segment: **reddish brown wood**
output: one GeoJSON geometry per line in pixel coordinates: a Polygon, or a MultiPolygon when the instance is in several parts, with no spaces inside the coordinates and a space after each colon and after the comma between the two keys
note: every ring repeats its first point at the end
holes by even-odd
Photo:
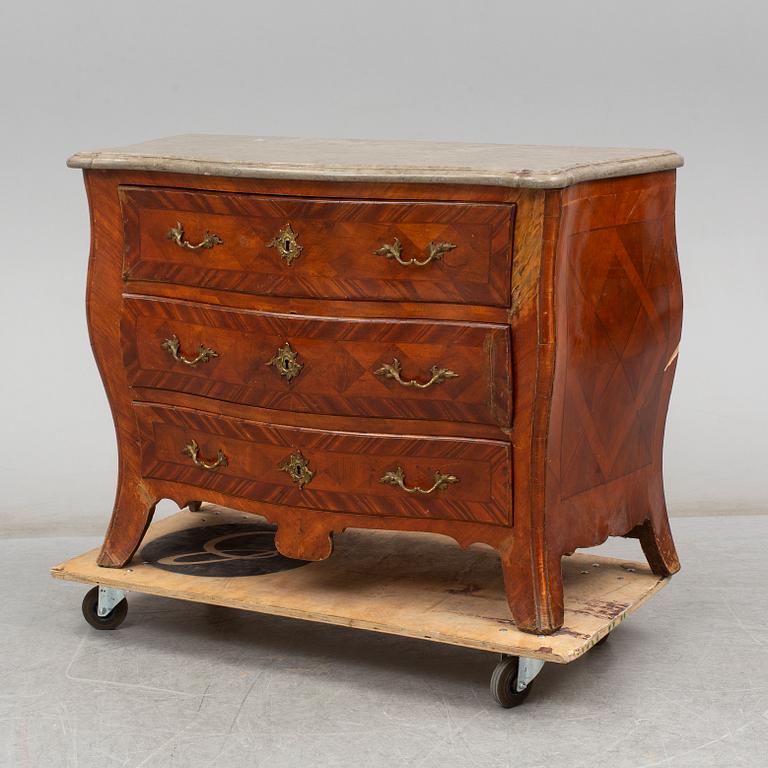
{"type": "Polygon", "coordinates": [[[249,498],[287,507],[315,509],[381,517],[396,516],[511,524],[510,445],[504,442],[437,438],[401,437],[305,429],[226,418],[183,409],[136,404],[142,449],[142,476],[214,490],[231,497],[249,498]],[[456,476],[459,482],[429,495],[409,494],[400,489],[380,482],[385,473],[399,467],[405,471],[407,486],[431,487],[435,471],[456,476]],[[315,475],[302,489],[279,466],[299,450],[315,475]],[[229,462],[215,471],[200,469],[181,451],[194,438],[207,461],[221,450],[229,462]]]}
{"type": "MultiPolygon", "coordinates": [[[[680,287],[674,240],[674,171],[582,184],[558,192],[444,185],[339,183],[217,178],[136,172],[87,171],[93,233],[88,295],[90,337],[113,411],[118,436],[120,468],[116,505],[100,558],[102,566],[124,566],[138,546],[157,499],[204,499],[268,517],[277,523],[280,551],[312,560],[330,555],[333,535],[351,526],[429,531],[450,535],[464,546],[480,540],[499,549],[511,611],[519,626],[532,632],[551,633],[562,623],[561,555],[616,535],[636,536],[657,573],[673,572],[678,565],[666,518],[661,475],[663,429],[680,331],[680,287]],[[214,229],[207,214],[224,217],[234,229],[259,217],[262,204],[320,215],[331,231],[350,224],[349,245],[367,211],[429,212],[515,210],[514,240],[510,232],[492,260],[468,266],[443,260],[445,290],[390,282],[379,273],[342,291],[337,256],[318,233],[317,283],[309,266],[300,280],[282,284],[289,297],[242,292],[265,289],[249,271],[264,255],[243,251],[243,263],[233,251],[204,278],[183,264],[167,272],[169,241],[143,240],[141,217],[127,224],[133,250],[124,265],[125,231],[119,188],[145,188],[141,195],[164,214],[190,207],[189,237],[214,229]],[[263,386],[254,363],[269,332],[323,348],[304,352],[317,367],[337,348],[349,355],[349,344],[359,338],[367,349],[351,358],[366,372],[348,379],[330,363],[322,383],[315,379],[301,391],[301,375],[285,395],[279,376],[263,386]],[[444,355],[473,366],[474,378],[450,381],[425,393],[397,393],[370,376],[387,343],[412,377],[435,363],[458,369],[444,355]],[[212,331],[227,355],[193,371],[176,372],[155,345],[166,330],[179,336],[184,345],[215,344],[201,335],[212,331]],[[401,460],[408,482],[425,486],[434,470],[453,471],[462,481],[425,502],[378,483],[380,460],[401,460]],[[274,463],[296,447],[324,470],[300,492],[274,463]],[[180,450],[191,436],[210,457],[223,446],[244,462],[213,473],[193,467],[180,450]],[[165,283],[177,268],[193,285],[165,283]],[[239,274],[233,283],[221,276],[226,268],[239,274]],[[510,306],[480,306],[501,300],[510,306]],[[127,263],[131,281],[122,280],[127,263]]],[[[449,224],[470,244],[481,237],[466,220],[449,224]]]]}
{"type": "MultiPolygon", "coordinates": [[[[464,322],[485,322],[508,325],[514,312],[511,308],[507,308],[461,304],[379,301],[356,302],[341,300],[322,300],[324,315],[331,317],[357,317],[369,319],[378,318],[390,319],[394,317],[407,318],[424,318],[464,322]]],[[[318,309],[318,299],[263,296],[146,281],[130,282],[130,294],[183,300],[233,308],[292,314],[315,315],[318,309]]]]}
{"type": "Polygon", "coordinates": [[[521,265],[514,288],[519,295],[519,313],[512,321],[517,378],[515,384],[515,426],[513,440],[519,460],[515,466],[516,479],[520,463],[525,465],[525,481],[515,483],[515,525],[513,534],[500,549],[506,590],[516,623],[523,629],[548,634],[563,625],[555,606],[562,601],[562,585],[558,556],[555,569],[546,544],[547,523],[543,503],[547,472],[546,449],[555,347],[554,319],[555,309],[554,279],[561,200],[559,191],[553,191],[539,201],[536,214],[536,251],[521,265]]]}
{"type": "MultiPolygon", "coordinates": [[[[310,426],[335,431],[355,431],[399,435],[405,434],[488,439],[509,441],[511,428],[476,423],[435,420],[348,416],[340,416],[282,410],[279,415],[280,423],[289,426],[310,426]]],[[[134,400],[183,407],[209,412],[213,407],[217,414],[253,421],[268,423],[276,418],[272,409],[240,404],[174,391],[140,387],[133,387],[134,400]]]]}
{"type": "Polygon", "coordinates": [[[265,295],[335,299],[378,299],[508,305],[511,244],[515,207],[502,204],[479,204],[332,200],[205,193],[146,187],[124,187],[120,190],[126,231],[124,276],[128,280],[148,280],[265,295]],[[397,238],[403,246],[402,258],[424,260],[430,242],[449,242],[456,247],[428,266],[405,266],[374,252],[397,238]],[[288,222],[296,233],[303,250],[294,262],[288,265],[270,243],[288,222]],[[224,242],[192,253],[167,238],[166,233],[178,222],[182,223],[187,237],[198,244],[206,232],[214,233],[224,242]]]}
{"type": "MultiPolygon", "coordinates": [[[[682,300],[674,227],[675,172],[668,172],[578,185],[563,191],[555,276],[555,351],[546,445],[546,483],[539,501],[545,521],[547,561],[552,565],[545,577],[549,585],[558,585],[560,555],[600,543],[611,535],[637,534],[654,572],[664,576],[680,569],[669,529],[662,482],[662,451],[664,427],[681,330],[682,300]]],[[[562,622],[562,590],[554,588],[548,607],[553,627],[562,622]]]]}
{"type": "Polygon", "coordinates": [[[132,386],[170,390],[272,409],[308,413],[407,419],[447,420],[509,426],[511,419],[511,379],[508,326],[483,324],[311,317],[216,308],[197,303],[126,297],[122,331],[125,364],[132,386]],[[433,365],[458,374],[426,389],[405,386],[375,372],[396,359],[401,363],[403,380],[429,381],[433,365]],[[182,348],[192,358],[201,344],[219,355],[193,367],[172,358],[162,346],[164,341],[175,336],[182,342],[182,348]],[[287,340],[303,367],[294,379],[288,380],[268,363],[287,340]]]}
{"type": "MultiPolygon", "coordinates": [[[[94,172],[114,181],[116,186],[154,187],[183,190],[196,190],[264,195],[270,197],[302,197],[324,199],[336,201],[344,199],[363,200],[492,203],[515,203],[531,194],[533,190],[491,186],[484,184],[456,184],[408,182],[399,181],[387,182],[343,181],[330,182],[319,180],[209,176],[203,175],[131,170],[99,170],[94,172]]],[[[86,169],[84,175],[92,172],[86,169]]]]}

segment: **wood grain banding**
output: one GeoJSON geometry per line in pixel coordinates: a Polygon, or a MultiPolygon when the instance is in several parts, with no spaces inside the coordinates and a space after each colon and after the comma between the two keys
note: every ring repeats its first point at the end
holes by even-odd
{"type": "Polygon", "coordinates": [[[125,187],[120,190],[125,226],[126,245],[124,275],[127,280],[148,280],[272,296],[338,299],[447,302],[501,306],[509,305],[510,285],[509,279],[515,209],[514,205],[370,200],[334,200],[205,193],[146,187],[125,187]],[[425,267],[405,266],[374,252],[397,238],[403,246],[403,258],[424,260],[430,242],[448,242],[456,247],[425,267]],[[179,221],[189,236],[199,242],[207,230],[223,240],[221,245],[191,253],[166,238],[166,233],[179,221]],[[288,265],[270,243],[288,222],[296,233],[303,250],[294,262],[288,265]]]}
{"type": "Polygon", "coordinates": [[[511,419],[511,376],[508,326],[485,324],[313,317],[228,309],[186,302],[127,296],[124,300],[122,339],[125,366],[132,386],[184,392],[237,403],[294,412],[386,418],[460,421],[509,427],[511,419]],[[405,380],[429,381],[432,366],[447,368],[458,375],[423,389],[404,386],[375,372],[396,358],[401,364],[405,380]],[[164,339],[179,337],[183,348],[193,351],[202,344],[215,350],[219,356],[191,368],[172,359],[162,347],[164,339]],[[304,367],[290,383],[267,363],[287,340],[304,367]]]}
{"type": "Polygon", "coordinates": [[[304,429],[232,419],[184,409],[138,404],[134,407],[139,426],[142,458],[141,471],[146,478],[182,483],[202,490],[212,489],[231,497],[242,497],[293,508],[317,509],[351,514],[460,520],[508,525],[512,522],[510,445],[502,442],[440,438],[399,437],[304,429]],[[428,496],[411,494],[380,482],[381,476],[399,466],[405,471],[409,484],[429,487],[436,471],[457,476],[460,481],[428,496]],[[300,450],[316,476],[301,490],[280,467],[290,455],[300,450]],[[196,466],[181,451],[193,438],[200,447],[201,455],[215,456],[221,450],[228,459],[227,465],[211,472],[196,466]]]}
{"type": "Polygon", "coordinates": [[[277,545],[288,556],[317,560],[331,555],[334,535],[350,527],[434,532],[451,536],[463,546],[483,541],[499,551],[508,604],[519,629],[540,634],[554,633],[563,623],[562,555],[617,535],[637,537],[654,573],[664,577],[680,568],[665,513],[661,460],[664,426],[680,336],[682,304],[674,232],[674,170],[544,190],[463,184],[376,183],[217,177],[123,170],[86,171],[93,234],[87,300],[92,347],[112,406],[119,447],[119,481],[113,513],[98,564],[122,568],[135,553],[160,499],[211,501],[267,517],[278,524],[277,545]],[[286,390],[259,386],[250,364],[263,354],[256,337],[302,344],[311,371],[359,341],[365,352],[325,369],[323,380],[302,393],[301,376],[286,390]],[[434,264],[438,282],[372,253],[370,231],[382,227],[404,241],[412,224],[411,242],[422,249],[435,238],[456,238],[473,260],[453,263],[462,246],[434,264]],[[477,366],[473,378],[449,380],[421,399],[415,391],[387,398],[371,378],[374,354],[400,356],[409,379],[424,374],[424,365],[477,366]],[[286,223],[286,212],[306,251],[289,267],[272,248],[268,257],[250,246],[268,236],[264,226],[255,237],[252,222],[286,223]],[[427,486],[435,470],[451,472],[462,480],[426,503],[378,482],[377,472],[394,469],[400,460],[411,485],[427,486]],[[162,335],[184,333],[184,348],[218,344],[226,354],[183,374],[159,354],[162,335]],[[189,253],[164,237],[182,212],[188,238],[196,243],[207,229],[244,248],[189,253]],[[275,463],[304,446],[319,475],[300,492],[283,472],[274,481],[275,463]],[[193,438],[209,458],[225,447],[235,462],[216,474],[194,467],[180,451],[193,438]],[[194,263],[200,257],[213,259],[210,270],[194,263]],[[474,363],[479,347],[490,355],[474,363]]]}

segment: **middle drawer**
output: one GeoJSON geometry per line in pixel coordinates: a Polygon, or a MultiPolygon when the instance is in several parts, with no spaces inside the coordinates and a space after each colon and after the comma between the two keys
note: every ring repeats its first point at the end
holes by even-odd
{"type": "Polygon", "coordinates": [[[121,333],[124,358],[130,386],[170,390],[265,408],[331,415],[455,421],[507,426],[511,423],[511,375],[509,327],[504,325],[450,322],[321,317],[230,309],[174,300],[125,296],[121,333]]]}

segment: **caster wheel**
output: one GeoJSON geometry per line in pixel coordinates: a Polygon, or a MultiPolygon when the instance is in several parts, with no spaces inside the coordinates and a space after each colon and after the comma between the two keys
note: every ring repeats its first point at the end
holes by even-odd
{"type": "Polygon", "coordinates": [[[519,661],[518,657],[509,657],[501,660],[494,669],[490,683],[491,694],[496,702],[503,708],[509,708],[520,706],[527,698],[531,690],[533,683],[529,683],[526,688],[518,692],[516,688],[519,661]]]}
{"type": "Polygon", "coordinates": [[[109,630],[116,629],[123,622],[126,617],[128,608],[127,600],[124,598],[104,617],[98,615],[98,604],[99,588],[97,585],[87,592],[82,603],[82,610],[85,620],[93,627],[100,630],[109,630]]]}
{"type": "Polygon", "coordinates": [[[596,642],[594,648],[599,647],[605,644],[610,636],[610,633],[601,638],[597,643],[596,642]]]}
{"type": "Polygon", "coordinates": [[[192,512],[196,512],[200,511],[202,503],[201,501],[189,501],[186,506],[192,512]]]}

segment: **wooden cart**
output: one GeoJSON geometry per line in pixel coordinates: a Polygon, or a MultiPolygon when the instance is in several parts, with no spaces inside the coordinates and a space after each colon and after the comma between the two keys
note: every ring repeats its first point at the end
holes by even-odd
{"type": "Polygon", "coordinates": [[[306,563],[281,557],[274,548],[274,529],[255,517],[206,504],[196,512],[185,510],[152,524],[145,537],[143,547],[126,569],[99,568],[96,548],[51,569],[54,578],[95,585],[82,601],[85,619],[97,629],[116,629],[128,613],[125,592],[138,592],[457,645],[502,654],[491,678],[491,693],[501,706],[512,707],[523,702],[544,662],[568,664],[602,642],[615,627],[669,581],[653,574],[647,565],[579,553],[563,560],[566,602],[564,627],[550,636],[519,632],[509,614],[498,555],[485,545],[462,550],[453,541],[441,535],[350,530],[337,538],[334,555],[325,561],[306,563]]]}

